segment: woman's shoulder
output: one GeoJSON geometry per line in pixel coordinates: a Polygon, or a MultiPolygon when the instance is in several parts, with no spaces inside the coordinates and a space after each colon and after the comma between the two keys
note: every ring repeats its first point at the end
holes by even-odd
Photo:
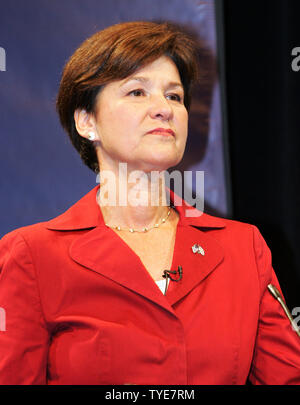
{"type": "Polygon", "coordinates": [[[169,190],[171,197],[171,204],[178,212],[180,216],[180,220],[181,224],[186,225],[190,225],[196,227],[205,231],[217,231],[220,233],[249,233],[247,232],[254,233],[252,232],[258,228],[254,225],[245,221],[237,220],[233,218],[230,218],[225,215],[213,215],[204,211],[202,211],[196,207],[192,206],[184,199],[180,197],[173,192],[169,190]]]}
{"type": "Polygon", "coordinates": [[[52,231],[68,231],[92,228],[98,225],[99,221],[99,208],[96,202],[96,194],[98,187],[95,187],[72,205],[70,206],[64,211],[53,218],[40,222],[17,228],[9,232],[2,237],[1,242],[9,243],[17,239],[23,238],[25,241],[32,242],[37,241],[40,245],[45,239],[54,238],[57,236],[57,232],[52,231]]]}
{"type": "Polygon", "coordinates": [[[0,240],[0,250],[4,248],[10,250],[17,246],[21,244],[25,246],[35,240],[41,243],[43,239],[47,236],[47,232],[46,221],[40,222],[21,227],[14,229],[7,233],[2,236],[0,240]]]}
{"type": "Polygon", "coordinates": [[[220,243],[224,250],[228,252],[236,251],[242,254],[247,251],[253,251],[256,256],[259,257],[266,254],[269,255],[269,247],[257,225],[249,222],[216,216],[204,213],[188,220],[189,224],[204,232],[208,237],[210,236],[220,243]]]}
{"type": "Polygon", "coordinates": [[[212,215],[198,210],[194,208],[190,211],[190,215],[186,217],[184,221],[188,224],[194,226],[201,228],[204,230],[219,231],[234,233],[247,233],[259,232],[257,225],[249,222],[235,219],[223,216],[212,215]]]}

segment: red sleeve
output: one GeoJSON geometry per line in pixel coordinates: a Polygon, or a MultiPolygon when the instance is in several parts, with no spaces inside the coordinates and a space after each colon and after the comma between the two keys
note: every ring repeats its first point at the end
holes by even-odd
{"type": "Polygon", "coordinates": [[[259,322],[251,371],[249,377],[250,383],[258,385],[300,385],[300,338],[294,330],[283,309],[278,301],[272,296],[267,287],[269,283],[274,284],[282,294],[278,281],[272,267],[270,251],[258,230],[254,226],[254,247],[256,258],[257,268],[260,281],[261,295],[259,322]]]}
{"type": "Polygon", "coordinates": [[[42,311],[37,281],[34,267],[28,247],[21,234],[15,231],[3,237],[0,241],[0,314],[1,318],[0,339],[0,385],[46,384],[47,357],[49,337],[42,311]]]}

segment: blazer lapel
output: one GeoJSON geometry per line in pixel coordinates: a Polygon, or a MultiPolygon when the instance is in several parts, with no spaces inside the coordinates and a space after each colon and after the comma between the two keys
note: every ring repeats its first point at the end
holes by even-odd
{"type": "Polygon", "coordinates": [[[224,257],[223,250],[216,240],[208,235],[207,233],[188,225],[184,226],[179,225],[177,231],[176,241],[175,245],[172,269],[176,270],[178,266],[182,266],[182,280],[175,282],[167,292],[166,296],[170,304],[173,305],[186,295],[209,275],[222,261],[224,257]],[[192,246],[198,245],[202,248],[201,253],[197,252],[193,252],[192,246]]]}
{"type": "Polygon", "coordinates": [[[179,225],[177,231],[172,266],[171,270],[176,270],[179,265],[182,266],[183,272],[182,279],[177,282],[170,281],[171,285],[165,297],[160,291],[139,258],[115,232],[104,226],[100,226],[82,235],[75,240],[70,247],[70,255],[74,261],[87,268],[98,273],[165,308],[167,310],[174,313],[172,306],[178,301],[186,295],[209,275],[223,259],[224,255],[221,247],[215,240],[205,233],[198,229],[191,226],[183,226],[179,225]],[[200,253],[194,253],[192,247],[196,244],[200,245],[203,250],[204,256],[200,253]]]}
{"type": "Polygon", "coordinates": [[[78,237],[71,245],[69,253],[74,261],[87,268],[98,273],[148,299],[163,307],[167,310],[173,312],[173,310],[166,298],[161,292],[139,258],[131,248],[113,231],[105,226],[100,226],[78,237]]]}
{"type": "MultiPolygon", "coordinates": [[[[225,221],[202,213],[191,207],[183,200],[176,196],[177,203],[175,207],[180,217],[178,224],[171,271],[181,265],[183,269],[183,279],[171,285],[165,297],[161,292],[134,251],[113,231],[105,225],[101,210],[97,204],[96,196],[100,186],[97,186],[63,214],[45,223],[47,229],[55,231],[62,231],[87,230],[79,235],[74,234],[74,240],[70,247],[69,254],[74,261],[87,268],[100,274],[156,303],[174,314],[172,305],[187,294],[216,268],[223,258],[222,248],[215,239],[202,230],[216,229],[225,227],[225,221]],[[193,253],[192,248],[196,244],[200,245],[205,254],[193,253]],[[188,208],[190,215],[185,215],[188,208]],[[195,211],[191,216],[191,209],[195,211]]],[[[171,203],[174,204],[174,193],[169,190],[171,203]]]]}

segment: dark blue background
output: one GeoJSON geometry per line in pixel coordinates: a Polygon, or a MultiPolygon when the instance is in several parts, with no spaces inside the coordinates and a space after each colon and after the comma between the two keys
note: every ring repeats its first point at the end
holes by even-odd
{"type": "MultiPolygon", "coordinates": [[[[114,23],[132,20],[164,18],[190,24],[196,27],[200,35],[205,38],[215,53],[215,26],[213,1],[202,2],[191,0],[65,0],[11,0],[0,2],[0,46],[6,50],[6,72],[0,72],[0,134],[1,138],[0,159],[1,214],[0,227],[0,236],[15,228],[37,222],[47,220],[61,213],[96,185],[96,176],[83,163],[60,126],[55,109],[55,101],[62,69],[67,59],[87,36],[114,23]]],[[[218,88],[216,86],[210,140],[205,157],[191,168],[206,171],[206,197],[212,206],[226,213],[226,204],[219,95],[218,88]]]]}

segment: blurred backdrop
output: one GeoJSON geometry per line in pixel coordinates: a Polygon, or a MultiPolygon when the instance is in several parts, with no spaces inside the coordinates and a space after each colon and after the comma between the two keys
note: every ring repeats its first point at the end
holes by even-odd
{"type": "MultiPolygon", "coordinates": [[[[115,23],[134,20],[172,20],[192,29],[199,40],[199,57],[208,75],[195,93],[194,102],[191,109],[189,142],[184,160],[178,170],[205,170],[205,196],[207,209],[226,215],[228,210],[225,182],[225,166],[223,152],[220,95],[220,87],[217,75],[215,10],[213,1],[175,0],[44,0],[10,1],[0,1],[0,46],[6,50],[6,72],[0,72],[1,136],[0,162],[1,200],[1,211],[0,236],[18,227],[49,219],[61,213],[96,185],[96,175],[84,165],[60,126],[55,109],[55,101],[63,66],[74,51],[85,39],[97,31],[115,23]]],[[[194,177],[189,188],[197,189],[194,177]]]]}

